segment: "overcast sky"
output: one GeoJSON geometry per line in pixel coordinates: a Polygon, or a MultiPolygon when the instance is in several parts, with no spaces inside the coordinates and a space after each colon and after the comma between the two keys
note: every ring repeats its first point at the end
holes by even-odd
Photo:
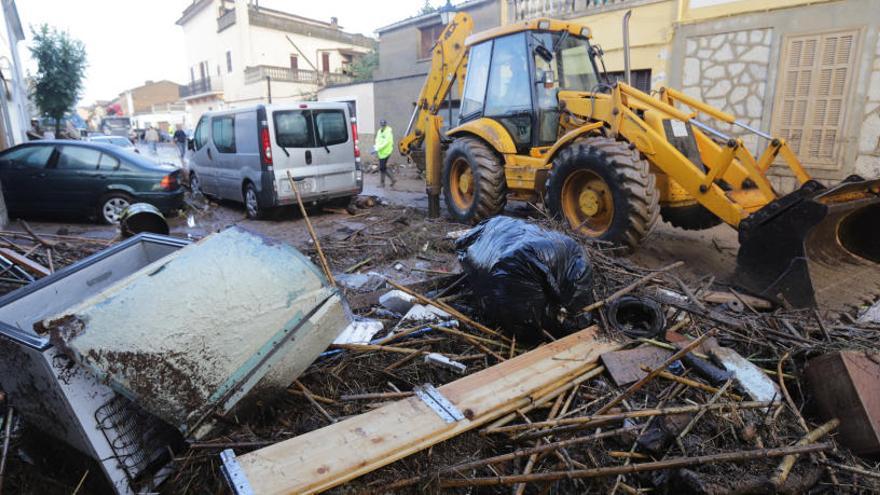
{"type": "MultiPolygon", "coordinates": [[[[113,99],[123,90],[143,84],[147,80],[167,79],[180,83],[186,82],[188,75],[182,29],[174,23],[191,0],[18,0],[16,3],[27,38],[25,45],[31,40],[30,27],[45,23],[69,31],[71,35],[85,42],[89,64],[82,104],[89,104],[98,99],[113,99]]],[[[335,15],[346,31],[375,36],[374,30],[401,19],[417,14],[425,0],[260,0],[260,5],[304,16],[326,21],[335,15]]],[[[29,51],[22,45],[22,55],[25,60],[25,74],[37,68],[29,59],[29,51]]],[[[431,0],[432,5],[439,6],[444,0],[431,0]]]]}

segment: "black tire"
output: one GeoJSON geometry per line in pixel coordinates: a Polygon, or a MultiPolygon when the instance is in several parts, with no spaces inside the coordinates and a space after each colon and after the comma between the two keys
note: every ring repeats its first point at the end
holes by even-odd
{"type": "Polygon", "coordinates": [[[190,173],[189,181],[190,189],[192,193],[199,193],[204,194],[201,188],[200,184],[200,180],[195,172],[190,173]]]}
{"type": "Polygon", "coordinates": [[[125,208],[134,203],[133,198],[128,194],[121,192],[111,192],[101,197],[99,201],[96,213],[97,219],[100,223],[110,225],[118,223],[125,208]]]}
{"type": "Polygon", "coordinates": [[[559,152],[553,161],[553,167],[547,180],[545,202],[550,212],[556,217],[565,218],[563,210],[563,189],[567,177],[574,172],[587,171],[601,179],[610,191],[613,210],[606,228],[599,234],[587,233],[582,227],[578,230],[597,239],[633,249],[644,240],[655,224],[659,215],[659,192],[656,187],[656,177],[651,173],[649,163],[642,158],[637,150],[630,148],[629,144],[604,137],[595,136],[578,139],[559,152]]]}
{"type": "Polygon", "coordinates": [[[443,196],[450,216],[459,222],[472,223],[500,214],[505,209],[507,189],[503,163],[500,157],[487,145],[479,139],[471,137],[462,137],[454,140],[447,150],[444,160],[442,178],[443,196]],[[468,194],[460,194],[452,190],[455,179],[454,167],[457,171],[462,167],[468,167],[472,180],[472,192],[468,194]],[[468,200],[462,196],[470,196],[468,200]]]}
{"type": "Polygon", "coordinates": [[[245,208],[247,218],[254,220],[259,220],[265,218],[267,212],[264,206],[260,204],[259,196],[253,183],[247,182],[243,189],[243,201],[245,208]]]}
{"type": "Polygon", "coordinates": [[[722,220],[703,206],[698,203],[693,205],[676,207],[666,206],[662,207],[660,213],[663,220],[673,226],[679,228],[686,230],[702,230],[714,227],[722,223],[722,220]]]}

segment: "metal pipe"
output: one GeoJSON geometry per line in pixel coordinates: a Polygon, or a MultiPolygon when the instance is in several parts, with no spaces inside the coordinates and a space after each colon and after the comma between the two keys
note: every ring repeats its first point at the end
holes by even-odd
{"type": "Polygon", "coordinates": [[[632,14],[632,10],[628,10],[623,17],[623,45],[624,67],[624,79],[628,85],[632,85],[631,77],[630,54],[629,24],[629,21],[632,14]]]}
{"type": "Polygon", "coordinates": [[[772,140],[773,138],[772,136],[759,130],[753,128],[745,124],[738,121],[734,121],[733,124],[749,131],[763,138],[768,140],[772,140]]]}
{"type": "Polygon", "coordinates": [[[710,133],[726,141],[730,141],[731,137],[713,128],[694,119],[690,119],[688,122],[696,126],[702,130],[710,133]]]}

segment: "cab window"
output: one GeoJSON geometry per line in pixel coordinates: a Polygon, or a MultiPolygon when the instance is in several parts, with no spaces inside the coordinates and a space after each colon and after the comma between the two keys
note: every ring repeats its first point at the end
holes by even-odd
{"type": "Polygon", "coordinates": [[[460,119],[465,120],[469,117],[479,114],[483,108],[489,71],[489,64],[491,55],[492,41],[488,41],[471,48],[468,61],[466,78],[460,111],[460,119]]]}
{"type": "Polygon", "coordinates": [[[193,136],[193,141],[195,149],[201,149],[206,143],[207,134],[208,126],[208,118],[203,117],[199,122],[193,136]]]}
{"type": "Polygon", "coordinates": [[[521,151],[531,146],[532,132],[532,91],[529,74],[529,65],[525,32],[495,39],[490,67],[484,115],[495,119],[505,127],[519,150],[521,151]]]}

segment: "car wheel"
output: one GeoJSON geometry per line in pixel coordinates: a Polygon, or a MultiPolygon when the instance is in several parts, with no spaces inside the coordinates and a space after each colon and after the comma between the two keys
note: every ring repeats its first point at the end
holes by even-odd
{"type": "Polygon", "coordinates": [[[126,194],[122,193],[111,193],[103,197],[99,203],[98,216],[99,221],[105,224],[117,224],[120,220],[124,211],[132,202],[132,198],[126,194]]]}
{"type": "Polygon", "coordinates": [[[261,219],[264,215],[264,209],[260,206],[256,189],[252,182],[245,185],[244,196],[244,202],[248,219],[261,219]]]}
{"type": "Polygon", "coordinates": [[[190,175],[190,186],[191,192],[196,193],[203,193],[202,188],[201,190],[200,180],[195,172],[190,175]]]}

